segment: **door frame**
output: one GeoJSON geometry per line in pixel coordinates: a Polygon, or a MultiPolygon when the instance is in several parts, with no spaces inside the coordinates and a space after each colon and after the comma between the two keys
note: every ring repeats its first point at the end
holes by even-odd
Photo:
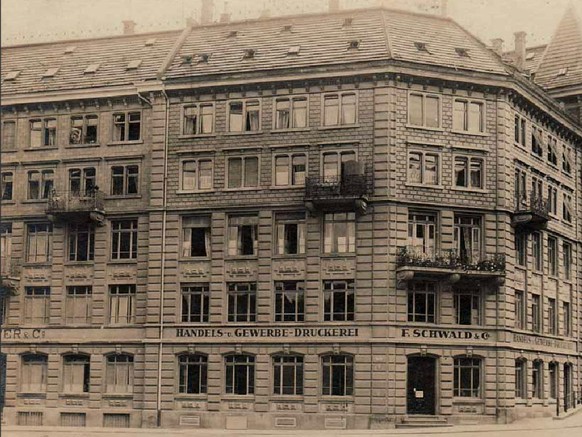
{"type": "Polygon", "coordinates": [[[440,408],[440,392],[437,387],[440,387],[440,356],[433,354],[414,353],[406,355],[406,361],[405,394],[405,399],[406,415],[421,415],[424,413],[411,413],[408,408],[409,399],[408,398],[409,378],[408,370],[409,358],[419,358],[432,359],[434,364],[434,411],[433,415],[436,416],[439,414],[440,408]]]}

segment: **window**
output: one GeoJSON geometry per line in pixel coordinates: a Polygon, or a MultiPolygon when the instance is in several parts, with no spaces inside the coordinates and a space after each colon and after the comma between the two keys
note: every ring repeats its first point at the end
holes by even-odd
{"type": "Polygon", "coordinates": [[[480,189],[484,187],[483,179],[484,175],[484,160],[481,158],[475,158],[456,156],[455,159],[455,186],[460,187],[480,189]]]}
{"type": "Polygon", "coordinates": [[[248,156],[246,157],[236,157],[228,158],[228,188],[245,188],[258,187],[259,183],[259,159],[255,156],[248,156]]]}
{"type": "Polygon", "coordinates": [[[114,393],[131,394],[133,390],[134,370],[134,360],[133,356],[125,354],[115,354],[106,357],[106,372],[105,379],[106,383],[105,390],[106,393],[114,393]]]}
{"type": "Polygon", "coordinates": [[[275,129],[280,129],[303,128],[307,127],[308,114],[307,107],[307,97],[289,97],[287,98],[275,98],[275,129]]]}
{"type": "Polygon", "coordinates": [[[332,213],[324,215],[324,253],[352,253],[356,251],[355,242],[356,227],[355,218],[355,213],[351,212],[347,213],[332,213]]]}
{"type": "Polygon", "coordinates": [[[30,120],[30,147],[33,148],[56,146],[57,120],[53,118],[49,118],[45,119],[40,119],[30,120]]]}
{"type": "Polygon", "coordinates": [[[514,124],[514,139],[515,143],[519,144],[525,147],[526,145],[526,120],[522,118],[518,115],[515,115],[514,124]]]}
{"type": "Polygon", "coordinates": [[[196,217],[183,217],[182,222],[182,231],[183,235],[182,246],[182,257],[206,257],[210,256],[211,246],[211,218],[208,216],[200,216],[196,217]]]}
{"type": "Polygon", "coordinates": [[[535,232],[532,235],[532,244],[533,262],[533,266],[534,270],[538,271],[542,271],[543,265],[542,241],[541,233],[535,232]]]}
{"type": "Polygon", "coordinates": [[[303,357],[294,355],[273,356],[273,394],[278,395],[303,395],[303,372],[304,368],[303,363],[303,357]]]}
{"type": "Polygon", "coordinates": [[[83,355],[65,355],[63,358],[63,379],[62,381],[64,393],[88,393],[90,385],[90,357],[83,355]]]}
{"type": "Polygon", "coordinates": [[[540,360],[534,360],[532,368],[532,398],[543,399],[543,362],[540,360]]]}
{"type": "Polygon", "coordinates": [[[98,115],[86,115],[84,116],[71,116],[71,124],[69,138],[70,144],[78,145],[83,144],[93,144],[97,143],[98,135],[98,115]]]}
{"type": "Polygon", "coordinates": [[[525,321],[525,295],[523,291],[516,290],[514,296],[515,304],[514,302],[515,320],[515,327],[519,329],[525,329],[526,326],[525,321]]]}
{"type": "Polygon", "coordinates": [[[479,262],[481,258],[482,243],[481,238],[481,218],[479,217],[464,216],[456,215],[454,221],[454,245],[457,256],[464,262],[473,264],[479,262]]]}
{"type": "Polygon", "coordinates": [[[228,322],[252,322],[256,321],[256,283],[252,282],[242,282],[238,283],[228,283],[228,322]]]}
{"type": "Polygon", "coordinates": [[[132,284],[127,285],[109,285],[109,324],[114,325],[125,325],[135,323],[135,312],[136,290],[136,286],[132,284]]]}
{"type": "Polygon", "coordinates": [[[567,146],[564,143],[562,150],[562,168],[563,172],[567,174],[571,174],[572,172],[572,162],[571,149],[567,146]]]}
{"type": "Polygon", "coordinates": [[[435,153],[428,153],[417,151],[410,151],[408,157],[408,182],[429,185],[439,185],[439,155],[435,153]]]}
{"type": "Polygon", "coordinates": [[[527,368],[527,363],[524,359],[519,359],[515,361],[515,397],[521,399],[527,399],[527,382],[526,378],[527,368]]]}
{"type": "Polygon", "coordinates": [[[453,118],[453,129],[455,130],[473,133],[482,133],[485,129],[485,115],[484,110],[485,106],[483,102],[460,99],[454,99],[453,118]]]}
{"type": "Polygon", "coordinates": [[[462,290],[456,290],[454,297],[455,314],[456,316],[455,323],[462,325],[481,325],[481,297],[480,290],[460,289],[462,290]]]}
{"type": "Polygon", "coordinates": [[[85,224],[70,224],[68,228],[68,239],[69,255],[68,260],[77,262],[86,261],[94,261],[95,231],[95,229],[93,225],[89,223],[85,224]]]}
{"type": "Polygon", "coordinates": [[[558,207],[557,208],[558,200],[558,189],[550,185],[548,185],[548,198],[549,212],[554,215],[557,215],[558,207]]]}
{"type": "Polygon", "coordinates": [[[563,302],[563,318],[564,332],[564,336],[568,337],[572,335],[571,316],[571,307],[569,302],[563,302]]]}
{"type": "Polygon", "coordinates": [[[128,259],[137,259],[138,220],[134,219],[135,220],[116,220],[111,222],[111,260],[128,259]]]}
{"type": "Polygon", "coordinates": [[[304,295],[305,285],[303,281],[279,281],[275,283],[275,322],[300,322],[304,321],[304,295]]]}
{"type": "Polygon", "coordinates": [[[24,393],[41,393],[46,392],[47,386],[47,380],[48,358],[46,355],[40,354],[24,354],[22,357],[21,382],[20,390],[24,393]]]}
{"type": "Polygon", "coordinates": [[[531,196],[532,201],[542,201],[543,197],[543,180],[537,177],[532,177],[532,181],[531,185],[532,189],[531,196]]]}
{"type": "Polygon", "coordinates": [[[552,335],[557,335],[558,331],[558,327],[557,308],[556,299],[548,298],[548,333],[552,335]]]}
{"type": "Polygon", "coordinates": [[[52,224],[28,224],[27,229],[27,262],[32,263],[43,263],[50,262],[52,249],[52,224]]]}
{"type": "Polygon", "coordinates": [[[420,213],[411,213],[408,217],[408,239],[409,249],[416,255],[425,255],[429,258],[431,258],[435,255],[436,247],[436,216],[432,214],[420,213]]]}
{"type": "Polygon", "coordinates": [[[111,195],[118,196],[136,194],[138,193],[139,179],[139,165],[127,165],[125,166],[115,166],[111,167],[111,195]]]}
{"type": "Polygon", "coordinates": [[[28,325],[44,325],[49,323],[49,311],[50,295],[51,291],[50,287],[29,286],[31,287],[25,287],[24,305],[23,324],[28,325]]]}
{"type": "Polygon", "coordinates": [[[2,273],[9,272],[12,259],[11,255],[12,255],[11,245],[12,241],[12,224],[4,222],[5,223],[0,223],[0,249],[1,269],[2,273]]]}
{"type": "Polygon", "coordinates": [[[563,242],[562,247],[562,254],[564,269],[564,279],[568,280],[572,279],[572,244],[563,242]]]}
{"type": "Polygon", "coordinates": [[[229,110],[229,132],[256,132],[260,130],[260,104],[259,100],[247,100],[243,101],[231,101],[228,106],[229,110]]]}
{"type": "Polygon", "coordinates": [[[69,170],[69,189],[72,196],[92,196],[96,188],[96,171],[94,167],[90,167],[86,168],[78,169],[77,168],[69,170]]]}
{"type": "Polygon", "coordinates": [[[336,281],[323,281],[324,313],[324,321],[353,321],[355,318],[355,288],[353,280],[340,280],[336,281]]]}
{"type": "Polygon", "coordinates": [[[13,196],[13,172],[1,172],[1,200],[12,200],[13,196]]]}
{"type": "Polygon", "coordinates": [[[357,98],[355,93],[351,92],[345,93],[324,94],[323,101],[323,126],[329,126],[349,125],[357,123],[357,98]]]}
{"type": "Polygon", "coordinates": [[[228,231],[228,256],[244,256],[257,255],[258,216],[229,216],[228,231]]]}
{"type": "Polygon", "coordinates": [[[562,202],[563,208],[562,215],[565,222],[570,223],[572,222],[572,196],[564,192],[563,197],[563,204],[562,202]]]}
{"type": "Polygon", "coordinates": [[[48,199],[53,190],[54,184],[54,170],[44,170],[40,171],[34,170],[28,172],[28,199],[32,200],[43,199],[48,199]]]}
{"type": "Polygon", "coordinates": [[[183,107],[183,122],[182,131],[183,135],[189,135],[212,134],[214,130],[214,105],[211,103],[201,103],[194,105],[187,105],[183,107]]]}
{"type": "Polygon", "coordinates": [[[527,175],[525,171],[516,167],[515,174],[515,196],[516,206],[520,207],[526,205],[527,197],[527,175]]]}
{"type": "Polygon", "coordinates": [[[515,232],[515,236],[516,264],[525,268],[527,260],[527,234],[525,233],[515,232]]]}
{"type": "Polygon", "coordinates": [[[196,191],[211,190],[213,187],[213,163],[212,159],[200,159],[196,160],[182,161],[182,169],[181,190],[188,191],[196,191]]]}
{"type": "Polygon", "coordinates": [[[548,248],[549,274],[552,276],[558,276],[558,242],[556,238],[552,237],[548,237],[548,242],[547,240],[548,248]]]}
{"type": "Polygon", "coordinates": [[[550,399],[557,399],[558,391],[559,378],[558,369],[558,362],[550,362],[548,370],[549,375],[549,395],[550,399]]]}
{"type": "Polygon", "coordinates": [[[350,149],[346,151],[334,152],[325,152],[323,155],[323,172],[324,182],[339,182],[342,176],[346,174],[346,165],[347,163],[356,161],[356,153],[350,149]]]}
{"type": "Polygon", "coordinates": [[[301,213],[297,214],[278,214],[276,217],[275,228],[276,234],[276,255],[295,255],[305,253],[305,236],[306,230],[305,215],[301,213]]]}
{"type": "Polygon", "coordinates": [[[203,394],[207,393],[207,381],[208,361],[206,356],[198,354],[184,354],[178,356],[179,372],[179,383],[178,392],[185,394],[203,394]]]}
{"type": "Polygon", "coordinates": [[[6,121],[2,123],[2,150],[10,150],[16,148],[16,121],[6,121]]]}
{"type": "Polygon", "coordinates": [[[436,315],[436,292],[434,283],[413,281],[409,283],[407,302],[408,321],[412,322],[435,323],[436,315]]]}
{"type": "Polygon", "coordinates": [[[141,136],[141,112],[127,112],[123,113],[113,113],[113,141],[117,142],[136,141],[140,140],[141,136]]]}
{"type": "Polygon", "coordinates": [[[241,395],[250,395],[254,394],[255,366],[255,359],[253,356],[245,355],[230,355],[225,357],[225,388],[226,394],[241,395]]]}
{"type": "Polygon", "coordinates": [[[541,332],[542,322],[542,316],[541,299],[539,295],[532,295],[531,309],[532,313],[532,331],[537,332],[541,332]]]}
{"type": "Polygon", "coordinates": [[[441,124],[440,109],[440,96],[416,93],[410,93],[408,97],[408,123],[413,126],[427,127],[430,128],[440,128],[441,124]]]}
{"type": "Polygon", "coordinates": [[[182,299],[181,318],[181,322],[208,322],[209,318],[209,313],[210,295],[209,284],[205,283],[201,284],[197,284],[181,285],[181,301],[182,299]]]}
{"type": "Polygon", "coordinates": [[[352,356],[338,354],[336,355],[326,355],[322,357],[322,395],[327,396],[352,396],[354,384],[354,365],[352,356]]]}
{"type": "Polygon", "coordinates": [[[89,324],[91,320],[92,310],[92,286],[67,286],[66,289],[65,314],[65,322],[67,325],[84,324],[89,324]]]}
{"type": "Polygon", "coordinates": [[[548,138],[547,159],[549,163],[554,165],[557,166],[558,162],[557,139],[553,137],[549,136],[548,138]]]}
{"type": "Polygon", "coordinates": [[[300,154],[293,154],[279,155],[275,156],[275,186],[300,186],[305,185],[306,167],[306,155],[302,153],[300,154]]]}
{"type": "MultiPolygon", "coordinates": [[[[543,157],[543,131],[535,126],[532,126],[531,145],[532,153],[540,158],[543,157]]],[[[525,147],[525,142],[523,144],[525,147]]]]}
{"type": "Polygon", "coordinates": [[[464,357],[460,358],[454,358],[454,397],[462,397],[477,398],[481,397],[481,358],[473,358],[464,357]]]}

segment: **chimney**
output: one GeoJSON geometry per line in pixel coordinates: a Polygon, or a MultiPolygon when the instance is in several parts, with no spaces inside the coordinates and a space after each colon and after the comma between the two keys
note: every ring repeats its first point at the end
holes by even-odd
{"type": "Polygon", "coordinates": [[[515,39],[515,66],[518,70],[523,71],[525,67],[526,49],[526,32],[521,31],[514,33],[515,39]]]}
{"type": "Polygon", "coordinates": [[[123,35],[131,35],[135,34],[135,29],[136,23],[132,20],[124,20],[123,22],[122,20],[123,26],[123,35]]]}
{"type": "Polygon", "coordinates": [[[500,38],[496,38],[491,40],[492,49],[497,55],[502,56],[503,52],[503,48],[504,40],[500,38]]]}
{"type": "Polygon", "coordinates": [[[201,17],[200,16],[201,25],[207,25],[212,23],[213,19],[214,5],[214,1],[212,0],[202,0],[201,17]]]}
{"type": "Polygon", "coordinates": [[[340,0],[329,0],[329,12],[333,13],[334,12],[338,12],[340,9],[340,0]]]}

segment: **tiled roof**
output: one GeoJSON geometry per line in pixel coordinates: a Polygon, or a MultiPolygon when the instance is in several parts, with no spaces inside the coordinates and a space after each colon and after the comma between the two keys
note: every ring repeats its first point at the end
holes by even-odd
{"type": "Polygon", "coordinates": [[[2,92],[4,96],[47,91],[71,90],[121,85],[128,85],[148,79],[155,79],[157,72],[180,33],[179,31],[151,34],[143,34],[105,38],[8,47],[3,48],[1,53],[2,75],[2,92]],[[137,60],[142,61],[137,69],[127,69],[129,62],[137,60]],[[99,64],[95,73],[84,73],[90,64],[99,64]],[[59,68],[54,76],[49,78],[42,75],[52,68],[59,68]],[[7,79],[7,75],[15,71],[20,72],[14,80],[7,79]],[[146,41],[155,38],[154,45],[146,45],[146,41]]]}
{"type": "MultiPolygon", "coordinates": [[[[547,45],[539,45],[541,46],[530,47],[526,48],[526,52],[525,69],[531,73],[536,72],[539,66],[540,62],[547,47],[547,45]]],[[[513,65],[515,61],[515,51],[509,51],[504,53],[503,54],[503,61],[513,65]]]]}
{"type": "Polygon", "coordinates": [[[573,7],[569,7],[546,50],[536,73],[535,81],[539,84],[547,89],[551,89],[570,86],[574,86],[582,84],[582,26],[573,7]]]}
{"type": "Polygon", "coordinates": [[[434,15],[426,15],[394,10],[372,9],[370,10],[346,11],[342,13],[261,20],[212,26],[193,28],[171,64],[165,76],[170,79],[217,74],[233,74],[253,71],[322,66],[335,64],[394,59],[416,63],[443,66],[459,69],[505,74],[505,67],[498,57],[453,21],[434,15]],[[212,53],[207,63],[197,62],[196,54],[212,53]],[[255,49],[255,56],[251,59],[242,59],[246,49],[255,49]],[[287,55],[291,46],[300,46],[299,55],[287,55]],[[419,51],[414,42],[424,42],[429,52],[419,51]],[[469,56],[459,56],[455,48],[465,49],[469,56]],[[350,41],[359,41],[358,48],[348,49],[350,41]],[[351,22],[346,25],[346,18],[351,18],[351,22]],[[291,24],[291,31],[284,28],[291,24]]]}

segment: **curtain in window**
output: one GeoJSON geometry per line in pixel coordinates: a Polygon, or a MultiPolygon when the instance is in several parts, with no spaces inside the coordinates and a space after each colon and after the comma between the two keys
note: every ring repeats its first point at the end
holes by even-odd
{"type": "Polygon", "coordinates": [[[276,123],[276,128],[281,129],[285,129],[290,128],[290,103],[288,99],[278,100],[276,104],[276,112],[277,116],[276,123]]]}

